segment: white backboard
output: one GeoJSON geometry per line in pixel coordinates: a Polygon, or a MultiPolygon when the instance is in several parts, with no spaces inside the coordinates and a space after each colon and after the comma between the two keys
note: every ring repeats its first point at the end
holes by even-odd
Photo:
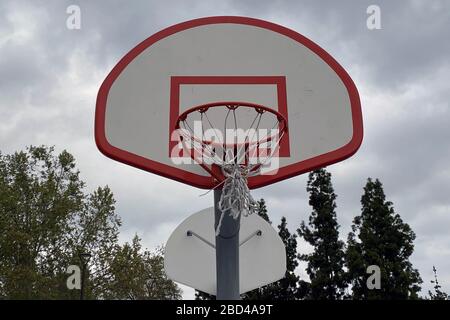
{"type": "Polygon", "coordinates": [[[196,164],[175,164],[171,156],[171,150],[176,142],[170,140],[177,118],[183,111],[199,104],[221,101],[244,101],[264,105],[281,113],[288,120],[288,134],[283,138],[280,149],[279,169],[276,175],[250,177],[249,188],[261,187],[344,159],[355,153],[362,141],[362,119],[358,92],[349,75],[329,54],[316,44],[293,30],[266,21],[242,17],[209,17],[181,23],[158,32],[141,43],[128,53],[110,73],[100,88],[97,102],[96,123],[96,141],[101,151],[108,156],[124,163],[201,188],[212,188],[216,183],[206,171],[196,164]]]}
{"type": "MultiPolygon", "coordinates": [[[[216,260],[215,249],[210,246],[195,236],[187,236],[188,231],[194,232],[209,242],[215,245],[214,214],[214,208],[211,207],[191,215],[179,225],[171,235],[165,247],[164,269],[167,275],[172,280],[213,295],[216,295],[216,260]]],[[[284,277],[286,270],[286,254],[284,245],[277,232],[273,227],[258,215],[254,214],[247,217],[242,217],[239,235],[241,242],[257,231],[261,230],[261,236],[255,235],[239,247],[240,294],[246,292],[278,280],[284,277]]]]}

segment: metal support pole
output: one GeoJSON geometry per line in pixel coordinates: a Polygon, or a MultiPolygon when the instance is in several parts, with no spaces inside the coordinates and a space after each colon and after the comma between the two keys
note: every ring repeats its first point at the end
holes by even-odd
{"type": "MultiPolygon", "coordinates": [[[[240,300],[239,287],[239,239],[240,217],[236,220],[226,212],[223,218],[220,230],[220,234],[216,236],[216,258],[217,300],[240,300]]],[[[222,191],[215,188],[214,193],[215,223],[215,229],[216,229],[222,213],[218,207],[222,191]]]]}

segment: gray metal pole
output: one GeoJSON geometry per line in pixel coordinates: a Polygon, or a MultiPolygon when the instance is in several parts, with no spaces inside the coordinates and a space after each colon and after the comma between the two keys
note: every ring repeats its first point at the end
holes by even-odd
{"type": "MultiPolygon", "coordinates": [[[[226,213],[223,218],[220,230],[220,234],[216,236],[216,258],[217,300],[240,300],[239,289],[239,239],[240,217],[236,220],[228,214],[226,213]]],[[[217,227],[222,211],[217,207],[221,196],[222,190],[214,189],[214,196],[215,220],[215,228],[217,227]]]]}

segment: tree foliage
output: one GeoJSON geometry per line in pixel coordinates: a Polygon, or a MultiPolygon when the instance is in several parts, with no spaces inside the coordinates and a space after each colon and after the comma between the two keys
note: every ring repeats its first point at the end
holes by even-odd
{"type": "MultiPolygon", "coordinates": [[[[142,248],[141,241],[137,236],[129,243],[119,244],[118,238],[121,221],[115,210],[115,200],[109,186],[99,187],[89,194],[76,166],[74,157],[66,151],[56,155],[53,148],[32,146],[23,151],[8,155],[0,154],[0,299],[79,299],[78,290],[68,290],[66,283],[68,276],[66,270],[69,265],[80,265],[79,253],[89,253],[91,257],[88,263],[85,294],[86,299],[181,299],[181,290],[165,276],[163,269],[163,247],[153,252],[142,248]]],[[[296,232],[315,248],[313,253],[299,256],[297,252],[297,235],[290,233],[284,216],[278,226],[278,232],[286,247],[287,261],[287,271],[284,279],[244,294],[243,299],[273,300],[314,299],[341,299],[348,282],[352,290],[351,297],[355,299],[417,299],[422,279],[409,260],[414,248],[415,233],[394,211],[392,203],[386,200],[382,184],[377,180],[368,179],[361,201],[362,207],[361,214],[354,219],[346,250],[343,242],[339,240],[339,226],[336,219],[336,198],[329,173],[321,169],[310,173],[307,190],[310,194],[309,202],[313,209],[307,226],[304,221],[296,232]],[[381,290],[371,290],[367,288],[367,268],[371,265],[377,265],[381,271],[381,290]],[[311,280],[310,284],[300,279],[295,272],[300,258],[308,262],[307,271],[311,280]]],[[[437,272],[434,267],[434,292],[429,291],[430,299],[439,300],[448,299],[448,295],[442,291],[437,278],[437,272]]],[[[259,202],[258,214],[271,224],[265,203],[262,198],[259,202]]],[[[210,299],[215,297],[197,292],[197,299],[210,299]]]]}
{"type": "Polygon", "coordinates": [[[343,241],[339,240],[339,226],[336,216],[336,196],[331,181],[331,174],[324,169],[320,169],[310,172],[306,190],[310,193],[309,202],[313,210],[310,216],[308,226],[303,221],[297,231],[300,236],[315,249],[311,254],[300,254],[299,259],[307,262],[307,266],[306,270],[310,278],[309,290],[307,298],[317,300],[325,299],[330,300],[336,300],[342,298],[347,287],[345,279],[344,264],[344,245],[343,241]]]}
{"type": "Polygon", "coordinates": [[[449,300],[449,295],[441,290],[442,288],[440,284],[439,283],[437,275],[437,271],[435,267],[436,266],[433,266],[434,280],[430,281],[434,286],[433,287],[434,291],[433,293],[430,289],[428,292],[431,300],[449,300]]]}
{"type": "MultiPolygon", "coordinates": [[[[92,193],[85,193],[85,184],[80,178],[80,172],[77,170],[74,157],[66,151],[56,155],[52,147],[31,147],[23,151],[8,155],[0,155],[0,298],[19,299],[70,299],[79,297],[79,292],[67,289],[66,282],[67,277],[66,270],[69,265],[80,265],[79,254],[87,252],[91,254],[85,298],[106,298],[111,291],[110,282],[115,276],[112,272],[111,263],[115,260],[113,255],[123,253],[118,249],[118,236],[121,220],[115,212],[115,201],[112,193],[108,186],[98,188],[92,193]]],[[[149,259],[148,254],[144,253],[144,262],[149,259]]],[[[133,242],[134,250],[138,244],[133,242]]]]}
{"type": "Polygon", "coordinates": [[[364,193],[361,199],[362,209],[360,215],[354,218],[351,232],[348,237],[348,246],[346,254],[346,264],[348,268],[348,274],[352,287],[352,299],[416,299],[422,282],[418,270],[414,269],[409,259],[414,249],[413,242],[416,236],[407,223],[404,223],[399,215],[395,213],[392,202],[386,200],[382,185],[378,178],[374,181],[369,178],[364,189],[364,193]],[[381,290],[368,290],[366,283],[367,277],[366,270],[369,265],[377,265],[381,271],[381,290]]]}
{"type": "Polygon", "coordinates": [[[181,291],[172,281],[168,279],[164,272],[163,248],[160,248],[153,253],[147,250],[143,250],[138,236],[135,236],[131,243],[126,243],[121,246],[116,246],[115,251],[109,260],[109,270],[111,277],[108,287],[104,291],[104,298],[113,299],[146,300],[150,299],[167,300],[181,299],[181,291]]]}

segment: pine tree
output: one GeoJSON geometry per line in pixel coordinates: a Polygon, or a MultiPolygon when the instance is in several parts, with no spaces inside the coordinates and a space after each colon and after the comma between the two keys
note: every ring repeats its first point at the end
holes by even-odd
{"type": "Polygon", "coordinates": [[[279,231],[279,235],[283,241],[286,249],[287,266],[287,270],[284,278],[280,280],[273,286],[272,291],[270,295],[271,299],[276,300],[293,300],[297,299],[297,284],[300,278],[295,274],[295,270],[298,265],[297,243],[296,234],[291,234],[288,229],[287,226],[286,218],[282,216],[281,223],[278,227],[279,231]]]}
{"type": "Polygon", "coordinates": [[[449,300],[449,295],[441,290],[442,287],[441,286],[439,283],[437,276],[437,271],[435,267],[436,266],[433,266],[434,280],[429,282],[435,285],[433,286],[434,290],[434,294],[433,292],[429,290],[429,295],[431,300],[449,300]]]}
{"type": "Polygon", "coordinates": [[[309,293],[307,298],[317,300],[321,299],[336,300],[341,298],[344,294],[346,286],[344,267],[344,245],[343,241],[339,240],[339,225],[336,218],[336,196],[331,181],[331,174],[324,169],[320,169],[310,172],[306,190],[310,193],[309,202],[313,209],[309,219],[308,227],[303,220],[299,229],[297,230],[299,235],[314,248],[314,252],[310,254],[304,254],[299,256],[300,260],[307,261],[307,272],[310,278],[309,293]]]}
{"type": "Polygon", "coordinates": [[[374,182],[369,178],[364,189],[364,193],[361,199],[362,208],[361,215],[354,218],[352,229],[348,237],[348,243],[346,255],[346,264],[348,268],[348,277],[352,287],[352,298],[357,299],[416,299],[422,282],[418,270],[414,269],[409,259],[414,249],[413,242],[416,236],[408,224],[403,222],[399,215],[395,213],[392,202],[386,200],[381,182],[377,178],[374,182]],[[368,275],[366,271],[369,265],[377,265],[381,272],[381,288],[369,290],[366,283],[368,275]]]}
{"type": "Polygon", "coordinates": [[[260,216],[266,221],[270,224],[272,224],[268,215],[268,213],[265,201],[262,197],[258,202],[258,207],[257,214],[260,216]]]}

